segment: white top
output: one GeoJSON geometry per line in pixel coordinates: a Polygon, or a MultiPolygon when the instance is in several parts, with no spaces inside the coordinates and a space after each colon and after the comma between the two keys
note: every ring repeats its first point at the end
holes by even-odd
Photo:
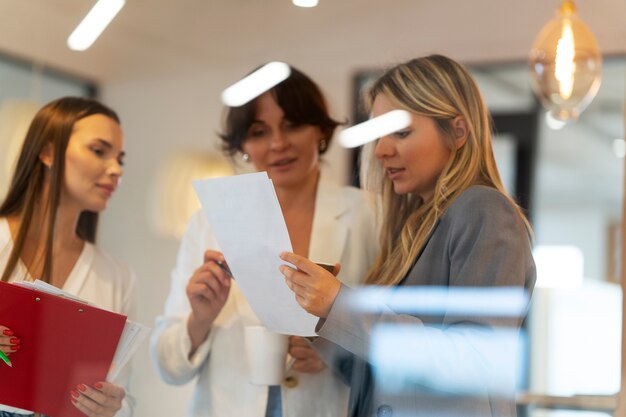
{"type": "MultiPolygon", "coordinates": [[[[131,269],[127,266],[116,261],[94,245],[86,242],[80,255],[62,289],[98,307],[125,315],[132,319],[135,314],[135,278],[131,269]]],[[[0,271],[4,270],[13,246],[13,242],[8,223],[6,218],[0,218],[0,271]]],[[[19,261],[9,281],[33,280],[23,262],[19,261]]],[[[115,417],[132,417],[134,400],[127,392],[122,408],[115,417]]],[[[126,365],[112,383],[123,386],[128,392],[130,373],[130,365],[126,365]]],[[[31,414],[33,412],[0,405],[0,411],[6,411],[21,414],[31,414]]]]}
{"type": "MultiPolygon", "coordinates": [[[[185,291],[187,282],[202,262],[204,250],[219,248],[202,212],[198,212],[190,220],[179,250],[177,263],[171,275],[171,287],[163,315],[157,318],[150,346],[153,363],[164,380],[169,383],[181,385],[197,377],[193,400],[188,413],[189,417],[264,417],[267,403],[268,387],[251,385],[244,349],[243,327],[260,323],[234,280],[226,304],[216,319],[207,339],[197,350],[192,359],[188,359],[191,343],[186,327],[186,322],[191,310],[185,291]]],[[[318,187],[309,254],[310,260],[331,264],[339,262],[342,266],[339,277],[347,285],[357,285],[364,277],[378,252],[378,239],[373,206],[370,195],[353,187],[343,187],[321,180],[318,187]]],[[[305,416],[310,417],[342,416],[347,414],[348,389],[329,368],[317,374],[304,374],[293,371],[289,373],[299,380],[296,388],[282,387],[283,417],[305,416]]]]}

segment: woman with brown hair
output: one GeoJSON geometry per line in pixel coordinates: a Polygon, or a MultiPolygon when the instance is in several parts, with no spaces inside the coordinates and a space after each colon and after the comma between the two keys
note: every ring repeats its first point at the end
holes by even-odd
{"type": "MultiPolygon", "coordinates": [[[[370,285],[404,288],[420,286],[453,288],[474,287],[513,287],[531,294],[536,275],[530,242],[531,229],[520,208],[504,191],[492,151],[490,117],[477,86],[468,71],[458,63],[444,56],[434,55],[412,60],[390,69],[375,82],[369,94],[372,118],[396,110],[408,111],[411,117],[411,125],[376,140],[371,173],[381,188],[383,203],[381,252],[365,280],[370,285]]],[[[458,416],[515,416],[513,395],[503,398],[493,398],[488,390],[489,378],[482,379],[478,374],[469,377],[454,364],[461,364],[475,370],[490,368],[492,358],[483,355],[474,337],[490,333],[496,325],[491,321],[462,317],[444,310],[438,322],[426,314],[392,310],[384,306],[373,316],[357,312],[350,303],[352,290],[343,285],[332,275],[300,255],[285,252],[280,257],[296,267],[280,266],[287,283],[304,309],[320,318],[317,328],[320,352],[350,352],[342,357],[340,370],[351,370],[344,376],[351,381],[350,416],[458,416]],[[412,329],[423,338],[421,346],[429,349],[397,350],[423,363],[423,373],[412,376],[417,383],[408,386],[408,395],[394,395],[378,388],[371,373],[370,355],[372,330],[379,323],[391,324],[407,332],[412,329]],[[455,390],[450,386],[430,387],[423,383],[429,379],[431,371],[446,374],[448,383],[466,377],[480,395],[472,396],[464,392],[447,395],[455,390]]],[[[515,320],[511,328],[518,330],[522,320],[515,320]]],[[[324,357],[330,362],[338,359],[330,355],[324,357]]]]}
{"type": "MultiPolygon", "coordinates": [[[[130,316],[134,315],[135,295],[134,276],[128,267],[114,260],[95,245],[98,213],[105,209],[121,178],[124,153],[123,135],[118,117],[114,111],[94,100],[75,97],[65,97],[47,104],[35,116],[26,135],[8,193],[0,208],[0,268],[2,281],[43,280],[99,307],[130,316]]],[[[90,386],[80,383],[70,394],[72,403],[87,416],[130,416],[132,412],[132,398],[126,394],[130,369],[124,368],[115,382],[100,381],[90,386]]],[[[8,355],[19,355],[21,343],[36,344],[36,340],[20,340],[20,329],[4,327],[0,316],[0,349],[8,355]]],[[[0,417],[32,415],[31,411],[22,410],[0,405],[0,417]]]]}
{"type": "MultiPolygon", "coordinates": [[[[344,415],[347,408],[348,390],[331,370],[324,365],[304,338],[290,336],[289,352],[295,360],[283,385],[261,386],[250,384],[251,371],[244,352],[244,326],[261,324],[237,284],[217,264],[225,259],[217,250],[217,243],[203,214],[199,212],[190,221],[180,247],[177,263],[172,273],[171,290],[165,305],[165,313],[158,318],[151,342],[153,360],[164,381],[179,385],[196,378],[195,392],[188,417],[256,417],[297,416],[320,417],[344,415]]],[[[349,285],[357,285],[377,254],[376,229],[373,210],[368,194],[353,187],[341,186],[324,177],[321,171],[321,157],[327,150],[338,122],[329,116],[326,102],[320,89],[307,75],[292,67],[288,78],[243,106],[228,108],[222,137],[226,153],[240,156],[258,171],[265,171],[273,182],[294,251],[324,263],[342,262],[343,268],[338,278],[349,285]]]]}

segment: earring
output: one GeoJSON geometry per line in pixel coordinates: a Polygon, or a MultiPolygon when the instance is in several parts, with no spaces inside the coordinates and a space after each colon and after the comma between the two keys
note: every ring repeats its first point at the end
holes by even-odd
{"type": "Polygon", "coordinates": [[[249,162],[249,154],[245,153],[243,153],[241,157],[242,161],[245,162],[249,162]]]}
{"type": "Polygon", "coordinates": [[[320,140],[319,147],[319,152],[323,152],[326,151],[327,147],[328,147],[328,143],[327,139],[324,138],[320,140]]]}

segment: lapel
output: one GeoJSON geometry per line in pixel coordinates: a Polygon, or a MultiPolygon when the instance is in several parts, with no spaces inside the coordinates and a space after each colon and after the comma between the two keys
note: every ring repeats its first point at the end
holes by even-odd
{"type": "Polygon", "coordinates": [[[317,191],[309,252],[308,258],[315,262],[334,264],[341,261],[343,252],[346,244],[348,233],[348,227],[345,223],[341,221],[341,217],[348,209],[341,187],[335,183],[320,178],[317,191]]]}

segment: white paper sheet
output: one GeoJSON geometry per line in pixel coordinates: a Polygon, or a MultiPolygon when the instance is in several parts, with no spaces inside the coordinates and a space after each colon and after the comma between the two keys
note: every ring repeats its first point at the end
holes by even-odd
{"type": "Polygon", "coordinates": [[[116,379],[122,369],[130,360],[141,344],[147,337],[151,330],[150,328],[132,320],[127,319],[114,356],[112,362],[111,367],[107,376],[107,381],[112,381],[116,379]]]}
{"type": "Polygon", "coordinates": [[[279,252],[292,250],[287,229],[273,185],[265,172],[219,178],[193,181],[194,186],[205,214],[234,277],[257,316],[268,329],[278,333],[303,336],[315,336],[314,330],[319,318],[308,313],[296,302],[294,293],[288,288],[278,267],[284,263],[279,257],[279,252]]]}

